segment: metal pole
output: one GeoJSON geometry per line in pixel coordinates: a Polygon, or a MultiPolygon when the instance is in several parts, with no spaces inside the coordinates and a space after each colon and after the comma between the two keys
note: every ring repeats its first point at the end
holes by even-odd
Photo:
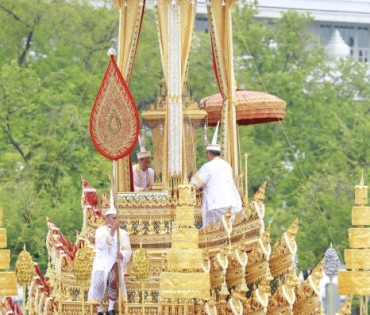
{"type": "Polygon", "coordinates": [[[330,286],[329,301],[329,315],[332,315],[333,314],[332,309],[332,294],[333,296],[332,287],[332,282],[330,282],[330,286]]]}
{"type": "MultiPolygon", "coordinates": [[[[119,311],[119,315],[122,315],[122,306],[121,285],[122,281],[121,276],[121,271],[120,260],[117,256],[118,277],[118,295],[119,311]]],[[[117,253],[121,252],[120,251],[120,228],[118,228],[117,231],[117,253]]]]}

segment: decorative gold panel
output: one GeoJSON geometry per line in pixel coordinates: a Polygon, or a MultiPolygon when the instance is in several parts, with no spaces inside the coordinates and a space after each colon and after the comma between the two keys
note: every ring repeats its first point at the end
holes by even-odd
{"type": "Polygon", "coordinates": [[[194,225],[194,209],[193,207],[185,206],[177,206],[176,209],[176,215],[175,224],[179,226],[189,226],[193,227],[194,225]]]}
{"type": "Polygon", "coordinates": [[[355,204],[358,205],[366,205],[367,203],[367,191],[368,187],[366,186],[360,185],[356,185],[355,188],[355,204]]]}
{"type": "Polygon", "coordinates": [[[198,248],[198,229],[194,228],[173,228],[172,233],[172,248],[177,249],[179,249],[198,248]]]}
{"type": "Polygon", "coordinates": [[[357,226],[366,225],[370,225],[370,207],[366,206],[355,206],[353,207],[352,208],[352,225],[359,225],[357,226]]]}
{"type": "Polygon", "coordinates": [[[202,249],[169,249],[167,253],[168,270],[194,269],[201,269],[202,259],[202,249]]]}
{"type": "Polygon", "coordinates": [[[346,268],[349,269],[365,269],[370,268],[370,249],[365,249],[361,250],[355,249],[345,249],[344,252],[346,268]]]}
{"type": "Polygon", "coordinates": [[[7,236],[6,229],[4,228],[0,228],[0,248],[6,248],[7,246],[7,236]]]}
{"type": "Polygon", "coordinates": [[[351,228],[348,230],[349,234],[349,246],[352,248],[369,248],[370,246],[370,228],[351,228]]]}
{"type": "Polygon", "coordinates": [[[348,271],[340,270],[338,273],[338,293],[341,295],[370,295],[370,271],[348,271]]]}
{"type": "Polygon", "coordinates": [[[17,280],[15,272],[0,272],[0,284],[1,282],[0,289],[0,296],[14,296],[18,294],[17,289],[17,280]]]}
{"type": "Polygon", "coordinates": [[[168,272],[161,272],[160,282],[161,298],[189,298],[208,299],[210,296],[210,277],[208,273],[192,273],[168,272]]]}
{"type": "Polygon", "coordinates": [[[2,249],[4,250],[0,250],[0,269],[9,269],[10,261],[10,250],[6,249],[2,249]]]}
{"type": "Polygon", "coordinates": [[[180,185],[178,186],[179,196],[179,204],[182,205],[193,205],[193,207],[196,203],[196,195],[195,186],[193,185],[180,185]]]}

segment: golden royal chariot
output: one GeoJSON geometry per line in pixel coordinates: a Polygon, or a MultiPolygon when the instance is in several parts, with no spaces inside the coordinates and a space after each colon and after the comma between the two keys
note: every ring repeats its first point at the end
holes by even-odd
{"type": "MultiPolygon", "coordinates": [[[[95,230],[104,223],[104,211],[115,206],[122,227],[129,235],[136,262],[130,262],[125,279],[128,296],[116,306],[117,313],[128,315],[232,315],[325,314],[321,305],[319,282],[323,275],[323,259],[304,281],[297,279],[294,263],[297,252],[296,236],[298,232],[298,219],[287,223],[286,231],[271,247],[270,228],[265,226],[265,182],[251,199],[247,195],[247,155],[244,156],[244,169],[240,158],[238,126],[283,120],[285,112],[285,102],[277,97],[266,93],[238,90],[234,79],[231,18],[235,0],[206,0],[214,70],[220,93],[195,102],[187,91],[187,72],[196,8],[195,0],[153,0],[157,18],[159,42],[164,76],[154,102],[141,114],[141,126],[151,130],[156,180],[152,190],[147,192],[131,192],[130,168],[131,162],[128,156],[115,160],[111,194],[103,194],[99,205],[95,189],[83,178],[81,200],[83,225],[75,243],[66,239],[51,218],[47,218],[48,231],[46,241],[49,258],[47,271],[44,275],[25,250],[20,254],[16,267],[18,281],[28,292],[23,311],[31,315],[65,315],[96,314],[96,307],[86,302],[93,256],[95,230]],[[232,221],[229,211],[214,224],[202,226],[201,208],[202,197],[188,181],[196,171],[196,147],[198,132],[221,120],[220,130],[222,157],[232,165],[239,192],[243,201],[243,208],[232,221]]],[[[144,0],[114,0],[113,4],[119,11],[119,39],[117,65],[126,84],[130,81],[145,5],[144,0]]],[[[356,187],[356,206],[353,211],[355,225],[368,224],[367,187],[362,183],[356,187]]],[[[366,228],[356,228],[352,234],[353,245],[346,257],[351,269],[367,269],[369,263],[360,260],[356,254],[360,247],[366,228]]],[[[118,80],[113,72],[102,86],[97,98],[104,104],[103,93],[112,94],[124,103],[131,99],[128,90],[109,91],[118,80]]],[[[115,109],[109,109],[101,114],[108,128],[118,128],[123,122],[137,131],[138,120],[123,121],[115,109]]],[[[356,293],[356,283],[363,275],[359,270],[353,279],[351,271],[345,271],[339,280],[343,282],[342,294],[356,293]]],[[[3,281],[2,295],[14,295],[15,272],[2,272],[0,276],[3,281]]],[[[3,297],[0,306],[0,314],[22,314],[20,308],[15,306],[10,297],[3,297]]],[[[339,310],[339,314],[351,314],[351,296],[339,310]]],[[[6,248],[6,232],[3,227],[0,231],[0,248],[6,248]]],[[[1,261],[1,269],[9,268],[9,258],[1,261]]],[[[2,257],[6,257],[6,250],[2,250],[2,257]]]]}

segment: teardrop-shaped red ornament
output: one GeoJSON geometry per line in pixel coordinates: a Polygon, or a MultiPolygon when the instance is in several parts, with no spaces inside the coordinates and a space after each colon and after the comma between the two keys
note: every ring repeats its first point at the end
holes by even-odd
{"type": "Polygon", "coordinates": [[[113,160],[117,160],[124,157],[130,153],[135,146],[140,130],[140,124],[139,117],[136,105],[131,93],[115,61],[112,55],[99,90],[94,102],[90,117],[90,133],[93,144],[100,154],[109,159],[113,160]]]}

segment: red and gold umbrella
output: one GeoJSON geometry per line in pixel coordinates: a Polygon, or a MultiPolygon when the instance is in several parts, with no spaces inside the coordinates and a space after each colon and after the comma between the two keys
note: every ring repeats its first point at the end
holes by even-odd
{"type": "MultiPolygon", "coordinates": [[[[237,123],[240,125],[249,125],[278,121],[284,119],[286,106],[286,102],[276,96],[261,92],[249,91],[242,89],[238,89],[235,91],[236,103],[236,111],[237,123]]],[[[221,112],[224,102],[222,95],[220,93],[204,98],[201,101],[201,108],[206,110],[208,114],[208,126],[216,126],[217,122],[221,120],[221,112]]]]}

